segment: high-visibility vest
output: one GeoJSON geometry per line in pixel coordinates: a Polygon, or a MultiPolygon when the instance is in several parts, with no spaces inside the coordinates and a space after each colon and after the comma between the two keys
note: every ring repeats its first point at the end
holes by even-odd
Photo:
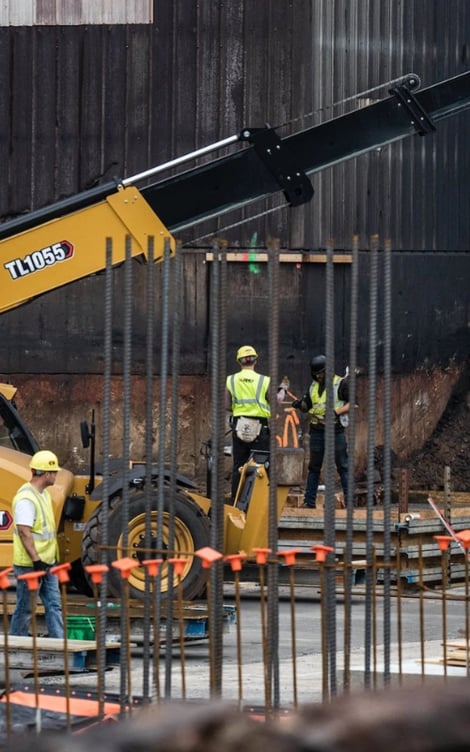
{"type": "Polygon", "coordinates": [[[270,380],[268,376],[261,375],[250,369],[243,369],[238,372],[227,377],[226,386],[232,397],[232,413],[234,417],[242,416],[264,418],[269,418],[271,413],[269,403],[266,399],[266,394],[269,388],[270,380]]]}
{"type": "MultiPolygon", "coordinates": [[[[312,405],[311,409],[309,411],[311,418],[310,422],[314,425],[325,420],[326,410],[326,402],[327,392],[326,387],[320,395],[319,391],[319,382],[315,380],[311,384],[309,392],[312,405]]],[[[339,387],[342,377],[335,375],[333,379],[334,395],[334,408],[335,410],[345,404],[345,401],[339,399],[338,394],[339,387]]]]}
{"type": "MultiPolygon", "coordinates": [[[[33,503],[36,511],[34,524],[31,529],[36,550],[40,559],[49,565],[58,561],[58,546],[52,500],[47,489],[41,494],[29,483],[25,483],[18,491],[13,500],[12,505],[13,517],[15,513],[15,507],[18,501],[27,499],[33,503]]],[[[13,539],[13,563],[18,566],[32,567],[32,560],[23,545],[16,526],[14,524],[13,539]]]]}

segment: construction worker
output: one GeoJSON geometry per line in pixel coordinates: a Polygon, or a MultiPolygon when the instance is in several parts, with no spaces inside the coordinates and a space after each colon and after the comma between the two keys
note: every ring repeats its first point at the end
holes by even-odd
{"type": "MultiPolygon", "coordinates": [[[[13,499],[12,508],[14,525],[13,542],[13,560],[15,576],[35,571],[44,573],[39,579],[38,593],[44,607],[49,638],[63,638],[64,630],[58,577],[49,573],[49,569],[58,562],[58,547],[53,504],[48,488],[55,483],[57,473],[60,469],[57,456],[51,451],[43,450],[34,454],[29,464],[32,471],[31,481],[22,485],[13,499]]],[[[26,581],[17,579],[16,590],[16,605],[10,624],[10,635],[28,636],[31,614],[31,596],[26,581]]]]}
{"type": "MultiPolygon", "coordinates": [[[[317,355],[312,358],[310,365],[311,375],[313,379],[309,389],[303,397],[292,402],[293,407],[310,414],[310,452],[307,481],[304,497],[303,507],[311,509],[316,508],[316,499],[325,450],[325,430],[327,393],[325,379],[326,357],[322,355],[317,355]]],[[[347,379],[336,375],[333,379],[333,386],[334,394],[333,398],[335,419],[334,425],[335,433],[335,464],[339,474],[345,501],[347,497],[348,475],[348,455],[345,428],[348,422],[349,402],[349,391],[347,379]]]]}
{"type": "MultiPolygon", "coordinates": [[[[253,450],[269,452],[270,445],[269,420],[271,413],[269,401],[269,395],[270,377],[260,374],[255,371],[258,355],[255,349],[249,345],[244,345],[238,349],[236,359],[240,366],[240,371],[227,376],[225,406],[227,411],[231,413],[230,421],[232,432],[232,448],[233,464],[231,489],[232,501],[235,501],[240,475],[239,470],[248,460],[253,450]]],[[[277,398],[280,403],[285,397],[288,384],[284,382],[280,385],[277,394],[277,398]]]]}

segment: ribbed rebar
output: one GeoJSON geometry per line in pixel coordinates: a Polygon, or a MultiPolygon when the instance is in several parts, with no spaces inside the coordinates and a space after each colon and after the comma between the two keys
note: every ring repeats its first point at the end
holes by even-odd
{"type": "Polygon", "coordinates": [[[348,690],[350,685],[351,629],[351,590],[354,574],[352,567],[353,547],[353,535],[355,492],[355,459],[356,425],[357,378],[358,305],[359,257],[359,235],[354,235],[352,243],[352,254],[350,292],[349,365],[349,399],[350,405],[348,435],[348,476],[346,524],[346,542],[344,558],[344,584],[345,588],[344,611],[344,689],[348,690]]]}
{"type": "MultiPolygon", "coordinates": [[[[270,430],[270,453],[269,472],[270,476],[269,493],[268,546],[273,552],[277,551],[278,543],[277,498],[277,471],[276,454],[277,446],[275,434],[275,421],[277,410],[277,399],[279,356],[279,325],[280,309],[279,254],[280,244],[278,239],[273,239],[268,246],[268,296],[270,301],[268,329],[270,382],[269,397],[271,409],[270,430]]],[[[279,586],[278,561],[273,558],[272,562],[268,560],[267,579],[267,632],[268,648],[267,652],[270,695],[270,705],[275,710],[279,708],[280,700],[279,657],[279,586]]]]}
{"type": "MultiPolygon", "coordinates": [[[[335,436],[334,391],[332,387],[335,373],[335,323],[334,272],[334,242],[331,238],[327,244],[325,324],[325,343],[326,365],[325,371],[326,405],[325,432],[324,473],[325,482],[324,513],[325,545],[330,546],[334,549],[336,544],[335,513],[336,502],[335,493],[335,436]]],[[[327,619],[326,630],[326,646],[328,654],[330,693],[336,695],[336,599],[335,574],[334,567],[325,567],[325,578],[327,619]]],[[[334,554],[328,554],[328,563],[334,559],[334,554]]]]}
{"type": "MultiPolygon", "coordinates": [[[[125,245],[124,280],[123,311],[123,415],[122,442],[122,475],[123,479],[122,498],[122,550],[124,556],[128,556],[129,524],[130,511],[129,507],[130,455],[131,399],[132,328],[133,282],[132,242],[131,236],[126,236],[125,245]]],[[[129,699],[128,694],[130,668],[127,664],[126,656],[127,647],[130,637],[128,611],[129,607],[128,598],[123,597],[121,601],[121,650],[120,673],[120,704],[123,712],[129,699]]],[[[121,581],[123,596],[126,591],[123,581],[121,581]]]]}
{"type": "MultiPolygon", "coordinates": [[[[107,238],[105,252],[106,264],[105,269],[104,318],[104,343],[103,348],[104,356],[103,393],[102,434],[103,457],[102,505],[101,528],[101,540],[102,548],[98,551],[99,563],[104,565],[108,564],[109,554],[107,548],[109,544],[109,492],[110,488],[111,420],[112,366],[113,297],[113,284],[114,280],[113,261],[113,243],[111,238],[107,238]]],[[[99,648],[98,652],[99,670],[102,680],[102,692],[98,698],[100,715],[104,709],[104,697],[106,681],[106,648],[107,598],[108,576],[104,573],[100,588],[100,597],[101,609],[99,613],[100,628],[99,633],[99,648]]]]}
{"type": "Polygon", "coordinates": [[[368,371],[369,381],[368,404],[368,440],[367,463],[367,505],[366,528],[366,559],[367,563],[366,572],[365,623],[365,637],[364,641],[365,653],[364,678],[366,688],[370,686],[372,637],[372,618],[373,596],[372,570],[373,548],[373,527],[374,479],[376,412],[376,378],[377,356],[376,352],[377,342],[377,296],[378,258],[378,235],[373,235],[370,240],[369,325],[369,367],[368,371]]]}
{"type": "MultiPolygon", "coordinates": [[[[226,299],[222,299],[222,258],[220,242],[215,238],[212,246],[213,252],[213,260],[211,266],[210,324],[211,419],[211,443],[213,459],[211,485],[211,547],[220,552],[223,552],[223,535],[224,495],[222,482],[221,461],[223,454],[224,424],[224,407],[225,361],[221,361],[220,345],[225,322],[222,312],[226,304],[226,299]]],[[[220,697],[222,688],[222,665],[223,611],[223,562],[215,562],[209,573],[211,588],[210,618],[211,630],[211,671],[212,683],[210,689],[211,697],[220,697]]],[[[226,295],[226,280],[224,286],[226,295]]]]}
{"type": "MultiPolygon", "coordinates": [[[[170,468],[169,491],[168,542],[168,549],[173,552],[175,548],[175,499],[177,492],[176,480],[178,459],[179,411],[179,382],[182,318],[181,313],[182,297],[180,293],[182,286],[182,268],[181,247],[178,243],[175,256],[171,265],[173,270],[172,296],[173,324],[172,333],[171,380],[170,436],[170,468]]],[[[167,656],[171,649],[172,629],[174,614],[173,575],[168,583],[166,607],[166,634],[167,656]]],[[[174,566],[169,565],[172,572],[174,566]]]]}
{"type": "Polygon", "coordinates": [[[384,477],[383,481],[384,487],[383,515],[384,521],[383,540],[384,550],[383,619],[384,653],[384,684],[390,684],[390,653],[391,631],[391,613],[390,602],[391,590],[390,586],[391,540],[391,487],[392,483],[391,444],[392,421],[391,412],[392,333],[392,254],[391,241],[387,239],[384,246],[383,261],[384,295],[384,338],[384,361],[383,368],[384,378],[383,417],[384,477]]]}
{"type": "MultiPolygon", "coordinates": [[[[146,284],[146,310],[145,373],[145,524],[144,543],[146,551],[150,552],[152,539],[151,530],[151,517],[153,493],[152,482],[153,438],[153,385],[154,369],[153,365],[154,351],[155,268],[154,263],[155,245],[153,236],[148,238],[147,249],[146,284]]],[[[145,591],[147,595],[143,605],[144,610],[143,629],[144,638],[143,651],[143,669],[142,688],[143,698],[149,701],[151,696],[150,687],[150,627],[152,612],[151,578],[147,568],[145,570],[145,591]]],[[[154,623],[154,650],[158,650],[158,636],[155,632],[159,625],[154,623]]],[[[150,554],[146,553],[145,558],[151,559],[150,554]]]]}
{"type": "MultiPolygon", "coordinates": [[[[163,549],[163,528],[165,500],[165,470],[167,427],[167,399],[169,347],[169,304],[171,248],[169,238],[165,238],[162,263],[161,282],[161,288],[160,367],[160,383],[158,441],[158,471],[157,494],[156,539],[156,549],[158,555],[163,549]]],[[[167,620],[165,664],[165,698],[171,698],[172,671],[171,648],[172,636],[168,639],[169,631],[172,627],[167,620]]],[[[172,597],[173,569],[172,565],[167,565],[168,598],[172,597]]],[[[161,588],[157,585],[156,599],[157,613],[161,614],[161,588]]],[[[170,557],[173,553],[170,549],[169,553],[170,557]]]]}

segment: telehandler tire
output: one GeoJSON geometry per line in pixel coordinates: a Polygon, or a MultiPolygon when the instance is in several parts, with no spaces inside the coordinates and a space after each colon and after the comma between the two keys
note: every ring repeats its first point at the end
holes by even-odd
{"type": "MultiPolygon", "coordinates": [[[[183,558],[188,560],[181,575],[183,599],[190,600],[197,598],[203,592],[206,582],[206,576],[200,560],[193,552],[209,544],[210,536],[210,525],[209,518],[191,498],[179,492],[174,498],[173,506],[174,514],[174,551],[168,551],[169,536],[170,508],[169,492],[165,490],[163,518],[162,543],[163,551],[157,551],[156,509],[157,503],[156,496],[152,500],[151,523],[151,539],[150,550],[145,548],[146,528],[146,511],[145,496],[143,492],[132,493],[129,500],[128,548],[123,547],[123,501],[121,496],[114,497],[110,502],[108,517],[108,543],[109,549],[106,556],[109,567],[108,578],[108,590],[111,597],[122,597],[122,579],[118,570],[111,566],[111,562],[121,558],[130,557],[135,559],[136,567],[132,569],[129,578],[129,597],[140,599],[145,598],[145,567],[139,563],[146,559],[164,558],[164,562],[161,569],[161,591],[163,599],[168,595],[168,571],[167,558],[183,558]]],[[[82,540],[82,566],[100,562],[99,545],[102,541],[102,533],[104,509],[101,504],[88,521],[82,540]]],[[[174,593],[176,598],[176,587],[174,593]]]]}

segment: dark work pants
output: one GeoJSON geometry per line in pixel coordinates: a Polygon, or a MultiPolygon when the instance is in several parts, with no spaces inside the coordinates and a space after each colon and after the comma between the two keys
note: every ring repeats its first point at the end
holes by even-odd
{"type": "MultiPolygon", "coordinates": [[[[309,506],[315,506],[317,493],[323,461],[325,449],[325,432],[316,430],[310,432],[310,455],[309,459],[307,483],[304,498],[304,502],[309,506]]],[[[346,437],[343,431],[335,432],[335,464],[340,477],[345,500],[347,499],[348,475],[348,457],[346,437]]]]}
{"type": "Polygon", "coordinates": [[[268,426],[263,426],[259,435],[255,441],[248,443],[240,440],[234,431],[232,431],[232,449],[233,463],[231,493],[232,501],[234,501],[238,487],[240,476],[239,469],[247,462],[252,451],[256,450],[269,452],[270,446],[270,436],[268,426]]]}

